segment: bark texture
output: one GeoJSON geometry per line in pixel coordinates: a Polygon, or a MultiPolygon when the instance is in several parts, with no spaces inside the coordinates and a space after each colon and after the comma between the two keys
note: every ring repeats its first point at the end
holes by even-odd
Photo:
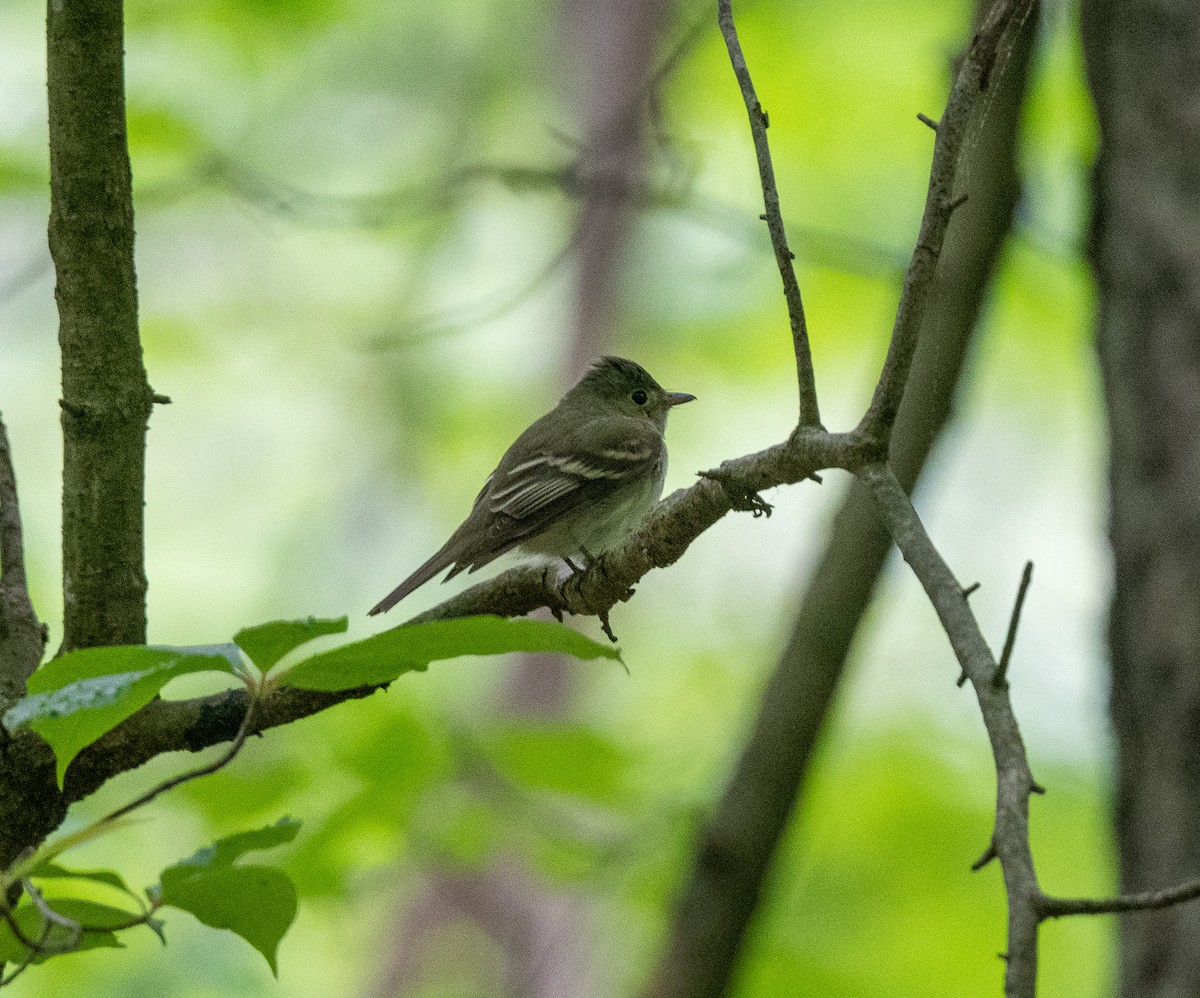
{"type": "MultiPolygon", "coordinates": [[[[1092,261],[1099,288],[1097,341],[1109,418],[1111,531],[1116,577],[1110,619],[1112,685],[1110,706],[1117,747],[1115,822],[1121,891],[1158,890],[1200,873],[1200,585],[1200,114],[1200,7],[1191,0],[1089,0],[1084,4],[1085,56],[1101,132],[1101,149],[1095,172],[1092,261]]],[[[1200,993],[1200,906],[1192,904],[1120,916],[1120,987],[1125,998],[1191,998],[1200,993]]]]}
{"type": "Polygon", "coordinates": [[[47,19],[51,207],[49,243],[56,270],[62,361],[64,651],[87,646],[144,643],[146,634],[143,522],[145,434],[153,397],[144,369],[138,331],[131,176],[126,137],[123,68],[123,8],[121,0],[49,0],[47,19]]]}
{"type": "Polygon", "coordinates": [[[26,680],[41,660],[46,639],[44,629],[37,617],[29,595],[24,564],[23,538],[15,474],[6,429],[0,418],[0,712],[4,711],[24,695],[26,680]]]}

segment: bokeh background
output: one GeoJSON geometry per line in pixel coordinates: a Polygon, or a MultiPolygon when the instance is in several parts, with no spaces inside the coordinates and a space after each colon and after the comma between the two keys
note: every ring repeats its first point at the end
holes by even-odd
{"type": "MultiPolygon", "coordinates": [[[[578,207],[553,175],[577,155],[583,131],[576,10],[533,0],[357,5],[338,0],[127,0],[127,79],[143,342],[151,384],[174,402],[155,411],[149,436],[147,530],[151,641],[178,644],[224,641],[241,626],[283,617],[350,614],[353,636],[381,628],[364,612],[443,540],[508,442],[565,387],[579,274],[571,240],[578,207]]],[[[552,968],[569,995],[632,995],[654,964],[695,830],[734,760],[845,481],[834,474],[771,495],[773,518],[727,517],[613,615],[630,674],[611,664],[568,665],[570,702],[550,714],[515,703],[511,663],[461,659],[255,741],[232,768],[163,799],[146,822],[79,852],[75,865],[115,866],[135,885],[217,836],[294,815],[305,823],[299,841],[274,858],[297,879],[302,911],[281,949],[279,982],[244,942],[173,914],[165,951],[148,931],[122,951],[90,951],[26,973],[16,990],[31,995],[484,996],[533,993],[552,968]],[[474,889],[506,899],[491,923],[474,889]]],[[[1082,253],[1094,132],[1071,9],[1045,4],[1020,145],[1025,194],[974,348],[956,419],[938,446],[915,502],[960,580],[983,583],[972,601],[988,636],[1000,644],[1023,561],[1038,565],[1012,668],[1013,698],[1045,796],[1033,802],[1034,850],[1047,890],[1068,896],[1111,889],[1103,633],[1110,570],[1104,534],[1104,443],[1091,343],[1091,286],[1082,253]]],[[[739,996],[921,996],[999,993],[1004,916],[999,870],[968,872],[989,838],[994,781],[982,726],[931,608],[898,558],[880,588],[752,938],[735,991],[739,996]]],[[[826,426],[850,428],[870,397],[923,202],[933,135],[914,116],[943,108],[951,59],[969,29],[969,5],[884,1],[795,4],[764,0],[738,9],[743,44],[769,117],[776,171],[806,302],[826,426]]],[[[669,490],[688,485],[696,471],[782,439],[794,420],[794,368],[743,108],[708,4],[676,8],[659,58],[678,53],[660,88],[648,169],[654,192],[637,217],[621,269],[618,333],[605,349],[641,360],[667,387],[700,397],[671,418],[669,490]]],[[[57,643],[60,613],[58,375],[52,269],[44,240],[48,207],[43,8],[27,0],[0,4],[0,402],[17,462],[35,604],[57,643]]],[[[1058,997],[1105,995],[1111,972],[1112,924],[1095,918],[1044,926],[1042,990],[1058,997]]],[[[168,756],[75,807],[75,824],[189,761],[168,756]]],[[[398,619],[438,602],[458,581],[411,596],[398,619]]],[[[168,688],[171,697],[206,692],[194,679],[168,688]]]]}

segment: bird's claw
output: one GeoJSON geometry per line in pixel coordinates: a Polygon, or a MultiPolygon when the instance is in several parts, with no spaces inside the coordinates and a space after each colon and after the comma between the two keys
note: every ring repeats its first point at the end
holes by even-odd
{"type": "Polygon", "coordinates": [[[609,615],[606,611],[598,614],[598,617],[601,623],[602,630],[612,643],[616,644],[618,640],[610,625],[609,615]]]}
{"type": "Polygon", "coordinates": [[[700,477],[712,480],[721,485],[729,500],[732,509],[751,512],[753,517],[770,516],[774,507],[762,498],[760,494],[747,486],[731,473],[718,469],[698,473],[700,477]]]}
{"type": "Polygon", "coordinates": [[[550,580],[550,564],[543,569],[542,578],[542,585],[546,595],[546,605],[552,615],[559,623],[563,622],[566,605],[563,590],[565,583],[559,584],[550,580]]]}
{"type": "MultiPolygon", "coordinates": [[[[580,551],[582,566],[570,557],[563,555],[562,560],[572,573],[560,582],[550,580],[550,565],[543,569],[543,586],[547,595],[547,607],[556,620],[562,622],[564,612],[571,613],[572,602],[584,600],[579,586],[584,575],[594,567],[607,581],[610,577],[604,562],[604,555],[595,556],[585,548],[580,551]]],[[[615,644],[618,640],[613,631],[607,610],[595,614],[600,621],[603,632],[615,644]]],[[[635,593],[634,587],[628,587],[619,599],[627,602],[635,593]]]]}

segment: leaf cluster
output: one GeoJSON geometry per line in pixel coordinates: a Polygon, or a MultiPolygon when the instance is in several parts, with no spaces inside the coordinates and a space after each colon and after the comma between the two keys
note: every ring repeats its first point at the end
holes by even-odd
{"type": "Polygon", "coordinates": [[[25,725],[45,739],[55,753],[59,787],[76,755],[156,698],[170,680],[191,673],[218,672],[242,682],[250,692],[249,707],[237,739],[217,762],[174,778],[88,826],[28,853],[0,875],[4,898],[24,895],[16,904],[0,899],[0,961],[16,967],[0,985],[52,957],[99,947],[120,947],[117,933],[144,924],[165,940],[157,911],[165,906],[187,911],[204,924],[236,933],[258,950],[277,974],[277,946],[294,919],[297,907],[296,887],[283,869],[239,862],[246,853],[279,846],[296,838],[300,823],[288,817],[261,829],[227,836],[163,870],[158,884],[145,890],[145,901],[113,870],[71,870],[55,862],[64,851],[119,828],[127,814],[172,787],[215,771],[232,760],[243,744],[256,706],[282,688],[333,692],[386,685],[407,672],[424,671],[430,662],[470,655],[493,655],[517,651],[552,651],[584,658],[621,658],[617,650],[597,643],[560,624],[486,616],[407,625],[307,656],[290,654],[314,639],[345,632],[348,618],[276,621],[243,629],[229,643],[180,647],[126,646],[91,648],[69,653],[46,664],[29,679],[28,694],[5,713],[3,723],[9,733],[25,725]],[[72,894],[46,898],[46,884],[120,893],[135,903],[135,910],[72,894]]]}

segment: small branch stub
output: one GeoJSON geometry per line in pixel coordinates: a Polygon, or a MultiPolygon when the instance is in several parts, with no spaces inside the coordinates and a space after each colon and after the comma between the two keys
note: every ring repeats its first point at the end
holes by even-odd
{"type": "Polygon", "coordinates": [[[1007,672],[1013,649],[1024,603],[1031,582],[1033,567],[1033,561],[1027,561],[1024,567],[1001,656],[992,681],[993,688],[1000,689],[1007,686],[1007,672]]]}
{"type": "Polygon", "coordinates": [[[977,872],[981,870],[998,857],[995,842],[992,840],[981,856],[976,861],[972,863],[970,868],[972,872],[977,872]]]}

